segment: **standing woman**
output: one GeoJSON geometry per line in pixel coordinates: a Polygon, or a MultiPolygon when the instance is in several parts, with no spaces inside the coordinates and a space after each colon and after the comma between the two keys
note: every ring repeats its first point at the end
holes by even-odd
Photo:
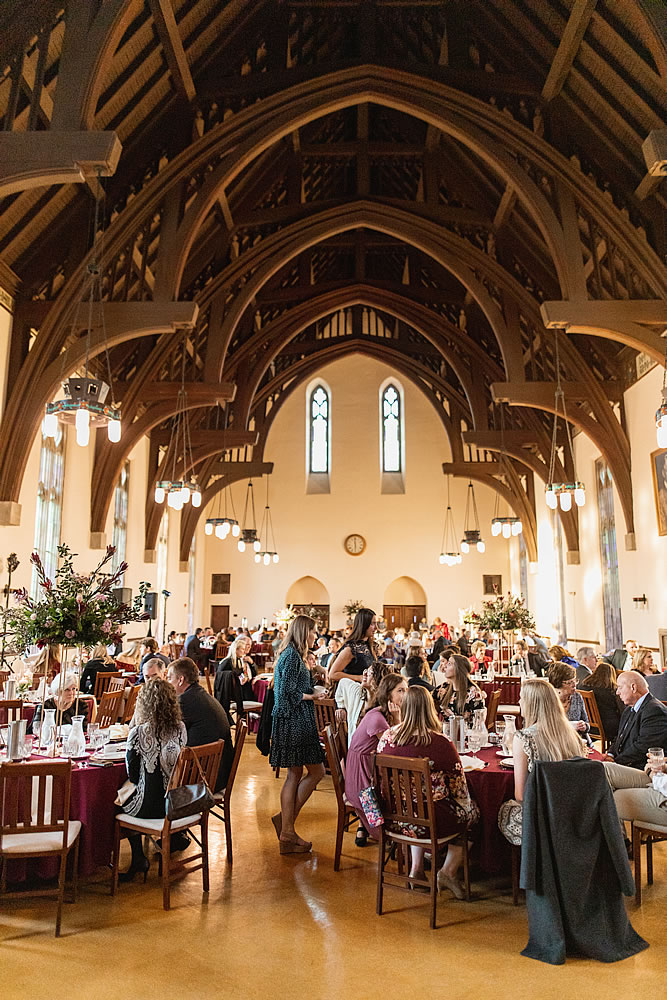
{"type": "Polygon", "coordinates": [[[275,665],[274,676],[274,689],[275,701],[272,718],[270,762],[272,768],[285,767],[289,771],[281,792],[281,812],[271,817],[280,841],[280,854],[303,853],[311,850],[312,844],[296,834],[294,827],[295,820],[301,809],[325,774],[324,755],[319,739],[313,702],[323,695],[314,695],[310,673],[304,660],[317,635],[315,620],[305,615],[298,615],[290,624],[275,665]],[[303,776],[304,765],[307,773],[303,776]]]}
{"type": "Polygon", "coordinates": [[[365,694],[363,687],[365,671],[375,667],[377,658],[373,643],[373,639],[377,626],[377,618],[375,612],[367,608],[362,608],[356,613],[350,635],[329,667],[329,683],[339,682],[336,691],[336,700],[338,707],[346,711],[349,738],[353,734],[363,709],[365,694]]]}

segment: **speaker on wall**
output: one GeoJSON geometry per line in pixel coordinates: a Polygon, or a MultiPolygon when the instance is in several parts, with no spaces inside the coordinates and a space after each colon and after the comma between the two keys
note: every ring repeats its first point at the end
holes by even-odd
{"type": "Polygon", "coordinates": [[[112,590],[112,597],[117,605],[130,604],[132,600],[132,592],[131,588],[116,588],[112,590]]]}
{"type": "Polygon", "coordinates": [[[151,620],[155,620],[157,618],[158,608],[158,596],[157,592],[147,592],[144,597],[144,612],[148,614],[151,620]]]}

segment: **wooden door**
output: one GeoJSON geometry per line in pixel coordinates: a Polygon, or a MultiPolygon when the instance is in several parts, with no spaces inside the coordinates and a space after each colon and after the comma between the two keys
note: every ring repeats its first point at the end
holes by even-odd
{"type": "Polygon", "coordinates": [[[400,606],[389,606],[385,605],[383,608],[383,616],[388,630],[393,630],[402,625],[401,616],[401,610],[400,606]]]}
{"type": "Polygon", "coordinates": [[[210,624],[215,633],[219,632],[220,630],[229,626],[229,613],[230,609],[229,605],[211,605],[210,624]]]}
{"type": "Polygon", "coordinates": [[[426,609],[424,605],[416,606],[403,605],[395,606],[391,606],[383,605],[383,615],[388,629],[394,629],[398,627],[402,627],[409,631],[418,629],[420,620],[425,616],[426,609]]]}

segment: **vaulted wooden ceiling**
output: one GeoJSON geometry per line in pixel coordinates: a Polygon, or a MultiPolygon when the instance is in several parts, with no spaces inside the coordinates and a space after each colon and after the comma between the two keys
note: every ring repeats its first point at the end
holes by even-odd
{"type": "MultiPolygon", "coordinates": [[[[548,460],[549,404],[542,399],[555,378],[554,334],[543,327],[541,305],[556,301],[651,302],[664,296],[666,196],[659,178],[648,177],[641,147],[648,132],[665,126],[667,47],[660,7],[645,0],[413,0],[292,0],[71,0],[67,3],[7,3],[0,13],[0,115],[5,132],[84,128],[117,132],[124,148],[116,174],[104,181],[104,291],[108,303],[195,302],[199,313],[188,332],[150,332],[119,339],[108,352],[125,423],[122,448],[99,443],[90,529],[101,533],[118,467],[131,442],[150,433],[154,477],[164,467],[175,388],[185,360],[197,447],[195,469],[205,487],[225,482],[219,457],[262,462],[267,431],[283,399],[327,359],[356,351],[387,358],[431,398],[449,438],[456,472],[491,481],[532,510],[528,469],[542,473],[548,460]],[[104,17],[117,33],[95,69],[95,97],[82,120],[69,116],[65,99],[77,53],[67,35],[80,17],[82,50],[104,17]],[[300,117],[234,165],[272,120],[288,122],[299,101],[300,117]],[[186,244],[168,242],[202,205],[186,244]],[[548,232],[551,217],[562,227],[560,259],[548,232]],[[499,467],[497,440],[501,419],[508,462],[499,467]],[[215,384],[236,385],[234,403],[215,384]],[[226,179],[207,195],[218,174],[226,179]],[[328,108],[327,93],[341,94],[328,108]]],[[[29,188],[0,200],[0,279],[18,298],[9,377],[17,380],[15,408],[39,385],[43,394],[64,348],[76,359],[82,331],[71,327],[72,304],[84,288],[95,178],[87,184],[29,188]]],[[[604,336],[583,320],[560,341],[564,377],[570,381],[569,416],[607,455],[624,498],[627,531],[632,532],[629,448],[617,407],[641,347],[657,357],[658,322],[628,314],[631,326],[604,336]]],[[[5,499],[15,499],[21,471],[0,474],[5,499]]],[[[153,546],[158,528],[148,491],[147,549],[153,546]]],[[[569,550],[576,552],[576,513],[565,519],[569,550]]],[[[6,427],[0,443],[5,461],[12,454],[6,427]]]]}

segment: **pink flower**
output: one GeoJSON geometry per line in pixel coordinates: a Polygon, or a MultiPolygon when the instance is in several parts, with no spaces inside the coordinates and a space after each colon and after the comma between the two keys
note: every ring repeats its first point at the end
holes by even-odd
{"type": "Polygon", "coordinates": [[[76,596],[76,599],[77,603],[82,604],[83,602],[83,597],[82,593],[78,593],[76,596]]]}
{"type": "Polygon", "coordinates": [[[111,632],[112,628],[112,622],[107,618],[103,623],[101,627],[103,632],[107,633],[107,634],[111,632]]]}
{"type": "Polygon", "coordinates": [[[75,637],[75,633],[76,634],[74,630],[69,629],[65,631],[65,636],[70,639],[75,637]]]}

